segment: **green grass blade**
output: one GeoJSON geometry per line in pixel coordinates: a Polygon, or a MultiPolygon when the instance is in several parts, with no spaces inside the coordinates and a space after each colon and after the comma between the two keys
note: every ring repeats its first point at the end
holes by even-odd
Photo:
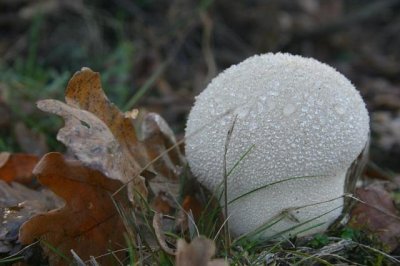
{"type": "Polygon", "coordinates": [[[299,177],[293,177],[277,181],[261,186],[243,194],[239,196],[228,202],[228,204],[231,204],[236,201],[240,199],[249,195],[250,194],[255,192],[266,188],[271,186],[289,181],[297,179],[304,179],[308,178],[321,177],[319,176],[303,176],[299,177]]]}

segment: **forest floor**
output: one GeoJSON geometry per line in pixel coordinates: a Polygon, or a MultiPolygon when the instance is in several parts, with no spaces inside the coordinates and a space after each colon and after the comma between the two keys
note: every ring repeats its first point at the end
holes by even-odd
{"type": "MultiPolygon", "coordinates": [[[[100,74],[105,93],[123,112],[137,108],[141,113],[156,112],[166,120],[179,140],[183,138],[186,119],[195,98],[218,73],[252,55],[270,52],[287,52],[317,59],[334,67],[352,81],[365,100],[371,121],[371,137],[370,156],[360,188],[373,188],[375,196],[368,195],[376,208],[390,212],[393,221],[382,215],[370,212],[374,225],[356,229],[345,226],[336,231],[271,247],[266,251],[263,243],[253,243],[248,250],[233,249],[231,263],[243,265],[256,261],[267,264],[305,264],[316,257],[315,264],[356,263],[363,265],[382,265],[393,264],[400,259],[400,246],[392,243],[400,239],[399,223],[400,194],[400,52],[400,0],[365,1],[353,0],[238,1],[218,0],[131,1],[125,0],[106,1],[54,0],[9,0],[0,2],[0,151],[15,154],[28,154],[40,157],[51,151],[66,152],[66,148],[54,137],[63,124],[62,119],[42,112],[36,106],[37,100],[48,99],[63,100],[65,88],[72,75],[83,67],[89,67],[100,74]],[[361,244],[357,246],[341,241],[346,239],[361,244]],[[322,254],[337,254],[331,257],[322,254]]],[[[217,254],[226,256],[217,240],[217,254]]],[[[3,236],[0,229],[0,242],[3,236]]]]}

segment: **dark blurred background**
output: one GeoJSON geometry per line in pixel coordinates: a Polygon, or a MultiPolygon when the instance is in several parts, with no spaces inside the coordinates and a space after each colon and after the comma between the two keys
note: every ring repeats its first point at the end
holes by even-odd
{"type": "Polygon", "coordinates": [[[367,103],[372,123],[372,138],[371,154],[373,161],[384,168],[400,172],[400,0],[251,0],[247,1],[217,0],[112,0],[85,1],[81,0],[0,0],[0,150],[31,152],[41,154],[49,150],[61,150],[61,145],[55,141],[56,130],[63,124],[60,119],[37,110],[35,103],[38,99],[51,98],[62,99],[66,83],[74,72],[85,66],[101,73],[104,88],[109,98],[124,111],[137,108],[160,113],[170,124],[178,136],[182,136],[186,118],[195,96],[222,70],[255,54],[281,51],[312,57],[335,67],[352,81],[360,91],[367,103]]]}

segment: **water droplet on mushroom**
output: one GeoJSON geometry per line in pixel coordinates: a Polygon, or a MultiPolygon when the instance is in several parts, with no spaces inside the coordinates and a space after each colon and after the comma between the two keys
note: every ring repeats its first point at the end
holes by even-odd
{"type": "Polygon", "coordinates": [[[279,94],[279,92],[278,91],[270,90],[272,91],[268,91],[267,94],[271,96],[278,96],[279,94]]]}
{"type": "Polygon", "coordinates": [[[272,101],[270,101],[267,106],[267,110],[269,111],[273,111],[271,110],[275,109],[276,105],[276,103],[272,101]]]}
{"type": "Polygon", "coordinates": [[[244,118],[249,114],[250,108],[248,107],[241,107],[243,108],[239,108],[237,111],[237,115],[239,119],[243,119],[244,118]]]}
{"type": "Polygon", "coordinates": [[[279,87],[280,86],[280,82],[279,81],[275,81],[274,83],[274,87],[279,87]]]}
{"type": "Polygon", "coordinates": [[[263,113],[265,108],[264,109],[264,104],[266,103],[261,102],[257,102],[257,109],[259,114],[262,114],[263,113]]]}
{"type": "Polygon", "coordinates": [[[337,113],[341,115],[342,115],[346,112],[345,111],[344,107],[340,105],[336,105],[334,108],[337,113]]]}
{"type": "Polygon", "coordinates": [[[293,104],[288,104],[284,107],[283,112],[283,113],[286,117],[287,116],[295,112],[296,108],[293,104]]]}
{"type": "Polygon", "coordinates": [[[211,114],[214,114],[215,112],[215,108],[216,104],[214,99],[211,99],[208,106],[208,109],[211,114]]]}
{"type": "Polygon", "coordinates": [[[307,113],[309,109],[309,107],[307,106],[303,106],[301,109],[302,112],[307,113]]]}
{"type": "Polygon", "coordinates": [[[253,132],[258,128],[258,123],[256,121],[252,121],[249,125],[249,130],[253,132]]]}

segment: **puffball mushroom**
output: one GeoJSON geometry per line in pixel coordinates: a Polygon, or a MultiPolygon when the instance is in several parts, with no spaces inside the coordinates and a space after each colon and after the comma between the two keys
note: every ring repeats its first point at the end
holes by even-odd
{"type": "Polygon", "coordinates": [[[224,178],[224,151],[227,143],[226,163],[227,172],[234,168],[227,178],[228,219],[230,231],[236,236],[253,232],[262,237],[287,236],[296,234],[307,235],[326,230],[329,225],[339,217],[342,211],[346,171],[365,147],[369,136],[369,116],[361,96],[348,79],[331,67],[314,59],[282,53],[268,53],[251,57],[219,74],[197,98],[188,118],[186,130],[186,153],[190,168],[199,181],[213,192],[221,189],[224,178]],[[229,129],[233,130],[226,144],[229,129]]]}

